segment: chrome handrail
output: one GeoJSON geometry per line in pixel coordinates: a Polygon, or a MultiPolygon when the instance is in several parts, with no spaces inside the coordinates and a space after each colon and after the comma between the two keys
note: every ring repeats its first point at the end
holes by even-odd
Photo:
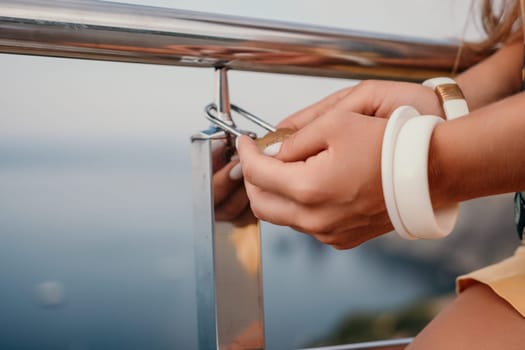
{"type": "MultiPolygon", "coordinates": [[[[0,0],[0,52],[5,53],[37,55],[89,59],[200,67],[214,67],[223,66],[238,70],[242,70],[362,79],[367,78],[379,78],[409,80],[419,80],[431,76],[450,74],[456,58],[457,44],[450,41],[433,41],[307,25],[161,8],[90,0],[0,0]]],[[[482,57],[464,54],[458,68],[463,69],[478,61],[482,57]]]]}

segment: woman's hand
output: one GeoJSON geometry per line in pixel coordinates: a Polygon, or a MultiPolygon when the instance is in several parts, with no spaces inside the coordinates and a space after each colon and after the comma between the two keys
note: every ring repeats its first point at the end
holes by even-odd
{"type": "Polygon", "coordinates": [[[388,118],[397,107],[404,105],[409,105],[414,107],[422,114],[427,114],[443,116],[443,111],[437,97],[431,88],[418,84],[412,83],[374,80],[363,81],[356,85],[339,91],[306,108],[295,113],[282,121],[278,126],[280,128],[288,128],[299,130],[309,123],[332,110],[336,109],[341,113],[345,112],[349,113],[353,112],[375,117],[388,118]]]}
{"type": "Polygon", "coordinates": [[[250,138],[242,136],[239,140],[239,153],[245,180],[245,184],[253,213],[260,219],[281,225],[290,226],[298,230],[312,235],[322,242],[339,249],[348,249],[392,229],[385,207],[382,193],[380,168],[382,139],[386,123],[385,119],[366,116],[361,114],[348,112],[343,106],[338,104],[319,118],[315,118],[283,142],[280,152],[275,158],[264,156],[250,138]]]}
{"type": "MultiPolygon", "coordinates": [[[[385,210],[381,185],[380,162],[382,138],[386,124],[386,120],[397,107],[407,104],[415,107],[420,113],[443,116],[442,108],[432,89],[418,84],[370,80],[337,92],[283,120],[277,127],[297,130],[295,134],[283,142],[281,150],[275,159],[263,156],[249,138],[241,137],[239,151],[245,179],[245,184],[253,211],[259,218],[278,224],[291,226],[301,231],[310,233],[321,241],[339,248],[351,248],[392,228],[385,210]]],[[[432,163],[442,179],[448,179],[452,184],[442,184],[431,177],[430,182],[433,201],[439,193],[445,193],[447,199],[457,201],[522,188],[524,176],[517,176],[525,169],[515,164],[524,165],[522,153],[508,150],[522,150],[513,144],[524,131],[517,125],[524,120],[518,116],[520,109],[510,107],[505,112],[488,109],[479,112],[481,124],[471,117],[442,124],[436,128],[431,144],[432,163]],[[494,133],[494,126],[489,117],[506,116],[503,121],[498,119],[498,125],[509,126],[504,132],[494,133]],[[479,169],[482,164],[494,164],[495,174],[479,169]],[[505,166],[513,170],[510,177],[504,170],[505,166]],[[484,162],[472,155],[484,155],[484,162]],[[476,174],[480,181],[472,181],[472,174],[476,174]],[[487,160],[487,155],[497,154],[493,159],[487,160]]],[[[516,41],[456,78],[472,111],[519,90],[521,84],[518,73],[522,65],[523,45],[516,41]]],[[[515,106],[519,104],[513,100],[508,106],[515,106]]]]}
{"type": "Polygon", "coordinates": [[[299,231],[311,234],[322,242],[340,249],[351,248],[392,229],[385,207],[382,191],[380,170],[382,137],[386,126],[386,119],[400,105],[412,105],[425,114],[441,115],[443,111],[433,90],[420,84],[370,80],[337,92],[285,119],[277,127],[296,129],[296,133],[283,142],[281,149],[275,159],[263,156],[248,138],[241,138],[239,149],[246,187],[253,213],[259,218],[276,224],[290,226],[299,231]]]}

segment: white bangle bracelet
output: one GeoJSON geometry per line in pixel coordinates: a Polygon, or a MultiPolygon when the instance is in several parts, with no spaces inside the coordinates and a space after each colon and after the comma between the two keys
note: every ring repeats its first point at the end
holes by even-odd
{"type": "Polygon", "coordinates": [[[439,99],[446,116],[447,120],[456,119],[469,113],[469,109],[462,92],[455,80],[447,77],[438,77],[424,81],[422,84],[433,89],[437,95],[439,99]]]}
{"type": "Polygon", "coordinates": [[[428,156],[431,136],[435,126],[444,120],[436,116],[419,116],[410,119],[404,125],[399,133],[394,154],[393,178],[394,186],[394,196],[401,221],[410,235],[424,239],[435,239],[447,236],[453,229],[458,216],[459,206],[455,204],[440,208],[434,211],[430,196],[428,177],[428,156]]]}
{"type": "MultiPolygon", "coordinates": [[[[428,157],[431,137],[435,126],[444,120],[436,116],[422,116],[413,108],[406,105],[395,110],[389,119],[385,131],[383,140],[381,166],[383,192],[387,211],[392,224],[400,236],[406,239],[432,239],[441,238],[448,235],[453,229],[459,213],[459,204],[454,204],[435,210],[432,205],[428,180],[428,157]]],[[[424,81],[423,85],[432,88],[438,96],[447,120],[456,119],[469,113],[468,107],[460,88],[453,79],[445,77],[439,77],[424,81]]]]}
{"type": "Polygon", "coordinates": [[[420,115],[418,111],[409,106],[403,106],[396,109],[389,118],[387,124],[384,134],[382,146],[381,163],[382,182],[383,194],[388,215],[395,230],[400,236],[406,239],[416,239],[416,237],[412,236],[404,226],[398,211],[394,189],[393,173],[394,163],[394,154],[398,136],[404,124],[410,119],[420,115]]]}

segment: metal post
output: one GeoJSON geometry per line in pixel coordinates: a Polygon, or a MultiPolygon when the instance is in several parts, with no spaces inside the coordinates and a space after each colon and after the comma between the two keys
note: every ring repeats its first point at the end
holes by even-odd
{"type": "MultiPolygon", "coordinates": [[[[223,350],[234,349],[265,349],[264,328],[261,247],[259,223],[248,207],[241,214],[229,221],[218,221],[215,216],[214,199],[214,186],[221,186],[222,170],[229,160],[231,143],[228,136],[223,132],[213,128],[192,137],[192,159],[194,203],[194,222],[196,278],[198,313],[198,328],[199,350],[219,349],[223,350]]],[[[217,96],[218,115],[223,117],[225,121],[234,124],[229,114],[230,107],[225,69],[219,69],[217,73],[218,92],[217,96]]]]}
{"type": "Polygon", "coordinates": [[[192,164],[193,186],[194,231],[197,309],[199,346],[201,350],[217,349],[216,324],[216,310],[215,303],[216,299],[215,286],[214,253],[214,218],[212,186],[211,155],[211,140],[199,135],[192,139],[192,164]]]}

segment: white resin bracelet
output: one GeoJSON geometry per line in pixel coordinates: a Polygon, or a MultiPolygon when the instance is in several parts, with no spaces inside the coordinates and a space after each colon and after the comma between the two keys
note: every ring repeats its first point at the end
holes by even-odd
{"type": "MultiPolygon", "coordinates": [[[[406,239],[435,239],[447,236],[453,229],[459,213],[459,204],[454,204],[434,210],[431,200],[428,178],[428,160],[430,141],[435,126],[444,120],[436,116],[422,116],[413,108],[406,105],[395,110],[388,121],[383,138],[381,166],[382,176],[382,183],[386,209],[393,226],[400,236],[406,239]]],[[[460,88],[452,78],[440,77],[427,80],[422,84],[433,89],[438,97],[448,120],[456,119],[469,113],[468,107],[460,88]]]]}
{"type": "Polygon", "coordinates": [[[405,123],[412,118],[420,115],[418,111],[409,106],[403,106],[396,109],[389,118],[384,134],[382,146],[381,167],[383,192],[387,211],[391,222],[396,232],[402,237],[406,239],[417,239],[410,234],[403,224],[398,211],[394,189],[393,168],[394,170],[394,156],[398,135],[405,123]]]}
{"type": "Polygon", "coordinates": [[[431,202],[428,178],[428,160],[430,141],[433,131],[437,124],[444,122],[442,118],[435,116],[416,116],[406,122],[399,133],[394,153],[393,179],[394,187],[394,196],[401,221],[409,234],[417,238],[428,239],[443,238],[451,232],[455,225],[460,207],[456,204],[434,210],[431,202]]]}
{"type": "Polygon", "coordinates": [[[425,80],[422,84],[433,89],[437,95],[439,99],[446,116],[447,120],[456,119],[469,113],[469,109],[462,92],[458,85],[453,79],[446,77],[439,77],[425,80]]]}

